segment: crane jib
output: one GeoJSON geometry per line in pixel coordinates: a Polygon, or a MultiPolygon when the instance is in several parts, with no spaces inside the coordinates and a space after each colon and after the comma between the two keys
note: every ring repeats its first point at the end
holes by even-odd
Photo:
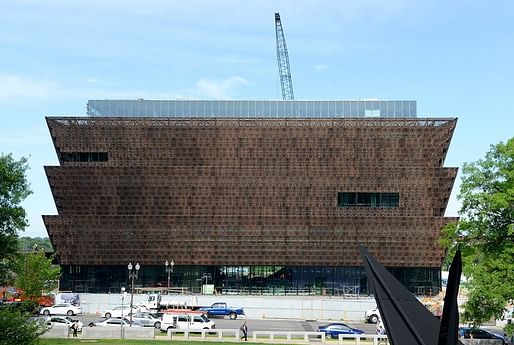
{"type": "Polygon", "coordinates": [[[277,51],[277,60],[279,69],[279,73],[281,85],[282,96],[284,100],[294,100],[294,95],[291,75],[288,54],[285,38],[283,31],[279,13],[277,12],[275,15],[276,41],[277,51]]]}

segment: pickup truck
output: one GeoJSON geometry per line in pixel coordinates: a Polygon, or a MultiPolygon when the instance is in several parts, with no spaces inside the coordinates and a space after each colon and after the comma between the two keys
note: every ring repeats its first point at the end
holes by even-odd
{"type": "Polygon", "coordinates": [[[237,318],[238,315],[244,315],[243,308],[239,307],[238,308],[232,307],[227,307],[227,303],[221,302],[217,302],[208,307],[203,307],[198,310],[207,313],[207,317],[216,316],[229,316],[229,318],[233,320],[237,318]]]}

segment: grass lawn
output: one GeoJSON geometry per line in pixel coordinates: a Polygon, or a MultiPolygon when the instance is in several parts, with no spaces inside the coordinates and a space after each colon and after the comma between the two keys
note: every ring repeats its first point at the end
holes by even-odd
{"type": "MultiPolygon", "coordinates": [[[[97,345],[110,345],[114,344],[125,345],[144,345],[146,344],[155,345],[172,342],[173,345],[226,345],[232,343],[238,343],[231,341],[220,342],[214,341],[186,341],[178,340],[166,341],[165,339],[159,340],[158,339],[152,340],[142,340],[120,339],[105,339],[101,340],[73,338],[62,339],[52,338],[54,339],[42,338],[40,341],[40,345],[86,345],[90,344],[97,345]]],[[[365,340],[361,340],[361,344],[373,344],[372,340],[367,339],[365,340]]],[[[241,344],[255,344],[270,345],[270,343],[253,343],[249,341],[247,342],[241,342],[241,344]]],[[[344,339],[343,344],[355,344],[355,339],[350,341],[344,339]]],[[[337,340],[327,342],[330,344],[337,344],[337,340]]],[[[272,345],[284,345],[279,343],[272,343],[272,345]]]]}

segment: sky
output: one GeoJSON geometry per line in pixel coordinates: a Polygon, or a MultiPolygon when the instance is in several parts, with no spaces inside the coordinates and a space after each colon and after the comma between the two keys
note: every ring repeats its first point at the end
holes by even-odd
{"type": "MultiPolygon", "coordinates": [[[[463,162],[473,162],[484,157],[490,146],[514,137],[514,1],[408,0],[227,1],[205,0],[174,1],[94,0],[26,0],[0,1],[0,153],[12,153],[15,159],[28,157],[30,168],[27,174],[33,193],[24,203],[30,225],[21,236],[48,236],[40,215],[57,213],[44,171],[44,165],[59,165],[45,121],[45,115],[85,115],[87,99],[281,99],[276,54],[274,12],[280,12],[288,49],[295,99],[357,99],[370,98],[417,101],[418,117],[458,117],[458,122],[445,163],[445,167],[462,167],[463,162]]],[[[446,212],[446,216],[456,216],[460,206],[457,197],[460,180],[459,174],[446,212]]]]}

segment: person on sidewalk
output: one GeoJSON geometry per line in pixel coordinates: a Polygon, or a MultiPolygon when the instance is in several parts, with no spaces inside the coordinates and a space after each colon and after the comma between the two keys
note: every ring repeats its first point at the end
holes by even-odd
{"type": "Polygon", "coordinates": [[[78,322],[76,319],[71,326],[71,328],[73,332],[73,337],[77,337],[78,327],[79,327],[78,322]]]}
{"type": "Polygon", "coordinates": [[[240,332],[241,330],[243,334],[241,337],[241,339],[245,339],[243,340],[247,341],[247,334],[248,332],[247,323],[246,320],[240,328],[240,332]]]}

